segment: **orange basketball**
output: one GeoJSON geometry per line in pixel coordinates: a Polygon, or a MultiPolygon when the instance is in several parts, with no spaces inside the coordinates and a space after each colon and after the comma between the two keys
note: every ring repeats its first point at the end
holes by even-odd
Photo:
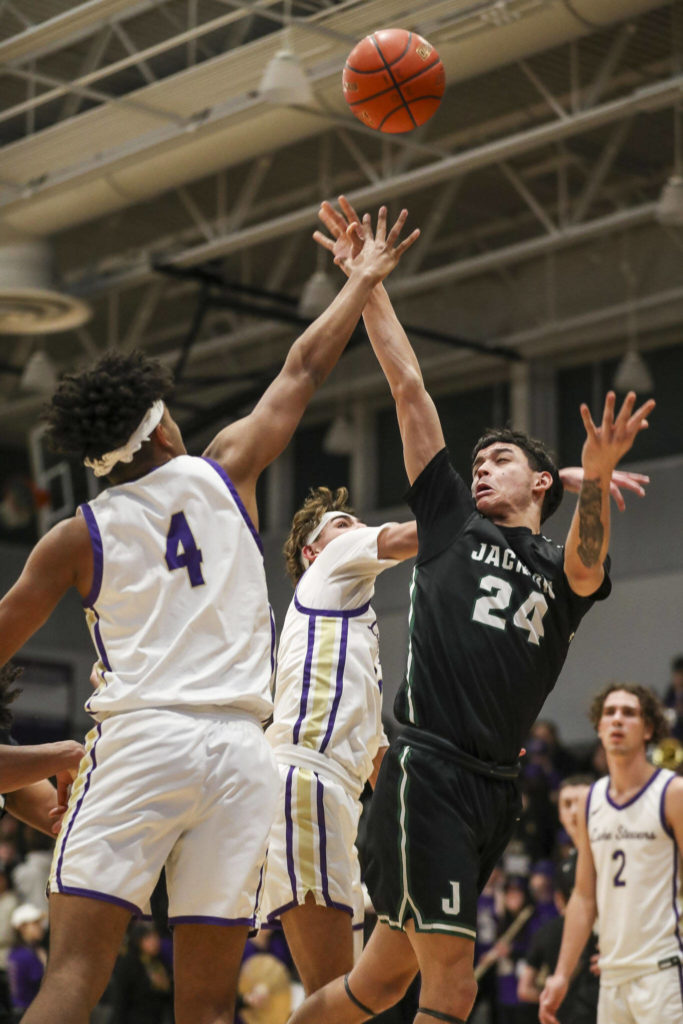
{"type": "Polygon", "coordinates": [[[437,51],[429,42],[417,34],[403,29],[384,29],[367,36],[356,45],[347,58],[343,73],[343,90],[345,98],[355,116],[369,127],[383,132],[396,133],[408,132],[426,122],[438,109],[445,87],[445,73],[437,51]]]}

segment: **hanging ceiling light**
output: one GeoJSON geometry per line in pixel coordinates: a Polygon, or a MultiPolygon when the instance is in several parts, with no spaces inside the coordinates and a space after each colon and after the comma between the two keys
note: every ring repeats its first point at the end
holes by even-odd
{"type": "Polygon", "coordinates": [[[265,68],[258,91],[259,95],[268,102],[279,105],[307,105],[313,102],[314,96],[311,86],[293,51],[291,44],[291,0],[285,4],[284,23],[284,47],[278,50],[265,68]]]}
{"type": "MultiPolygon", "coordinates": [[[[661,191],[655,214],[657,220],[662,226],[683,227],[683,126],[681,122],[680,104],[676,103],[673,108],[673,134],[674,166],[673,173],[668,179],[661,191]]],[[[675,69],[680,73],[683,69],[681,65],[683,58],[683,9],[680,4],[674,4],[672,10],[672,42],[673,46],[672,61],[675,69]]]]}
{"type": "Polygon", "coordinates": [[[627,324],[627,336],[626,351],[618,365],[613,381],[613,386],[617,392],[624,393],[632,390],[638,393],[651,393],[654,389],[654,381],[650,370],[638,349],[638,327],[635,300],[637,281],[627,250],[620,267],[627,284],[627,304],[626,308],[627,324]]]}
{"type": "Polygon", "coordinates": [[[673,174],[664,185],[657,204],[655,214],[659,223],[665,226],[683,227],[683,177],[673,174]]]}
{"type": "Polygon", "coordinates": [[[308,105],[312,103],[314,98],[313,92],[309,82],[294,53],[286,48],[277,52],[266,67],[258,91],[260,97],[270,103],[280,105],[308,105]]]}
{"type": "Polygon", "coordinates": [[[613,383],[616,391],[624,393],[632,390],[641,394],[650,394],[654,389],[654,382],[652,374],[644,359],[635,346],[630,344],[626,352],[619,364],[616,371],[613,383]]]}
{"type": "Polygon", "coordinates": [[[355,439],[353,425],[348,417],[342,413],[334,418],[323,439],[322,445],[323,449],[327,454],[341,456],[352,455],[355,445],[355,439]]]}
{"type": "Polygon", "coordinates": [[[41,348],[37,348],[32,354],[26,364],[20,380],[20,386],[22,390],[36,392],[45,394],[53,391],[57,383],[57,370],[49,355],[41,348]]]}
{"type": "Polygon", "coordinates": [[[324,312],[337,295],[337,288],[329,274],[324,269],[318,268],[314,272],[304,285],[298,307],[299,314],[304,317],[314,319],[324,312]]]}

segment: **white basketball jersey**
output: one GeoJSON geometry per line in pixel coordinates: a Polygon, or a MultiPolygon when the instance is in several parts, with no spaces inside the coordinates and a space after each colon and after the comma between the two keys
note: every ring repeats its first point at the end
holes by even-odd
{"type": "Polygon", "coordinates": [[[260,538],[226,472],[212,460],[184,455],[173,459],[136,480],[112,487],[81,508],[90,532],[94,559],[93,586],[84,602],[88,624],[99,656],[98,673],[102,683],[85,704],[92,716],[152,707],[223,706],[252,713],[263,722],[273,710],[270,694],[274,632],[268,599],[260,538]]]}
{"type": "Polygon", "coordinates": [[[681,911],[681,861],[674,835],[665,822],[664,803],[666,788],[675,776],[673,772],[662,769],[655,772],[637,795],[620,807],[609,796],[609,777],[604,777],[594,784],[589,795],[586,811],[588,832],[597,875],[597,891],[601,984],[615,985],[632,978],[670,966],[683,956],[679,922],[681,911]]]}
{"type": "Polygon", "coordinates": [[[274,719],[266,734],[280,762],[324,767],[326,760],[339,767],[354,789],[360,789],[372,772],[372,763],[383,737],[381,718],[381,673],[377,619],[370,603],[377,575],[397,562],[377,558],[377,538],[384,526],[349,530],[330,542],[302,576],[287,613],[279,645],[276,674],[274,719]]]}

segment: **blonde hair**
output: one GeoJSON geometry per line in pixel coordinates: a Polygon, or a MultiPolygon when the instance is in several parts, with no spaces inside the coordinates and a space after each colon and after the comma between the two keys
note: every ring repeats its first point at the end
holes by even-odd
{"type": "Polygon", "coordinates": [[[294,515],[290,531],[283,548],[287,571],[293,583],[297,583],[304,571],[301,554],[307,536],[319,523],[323,515],[329,511],[342,511],[353,515],[353,510],[348,504],[348,490],[345,486],[334,490],[324,486],[311,488],[306,499],[301,507],[294,515]]]}

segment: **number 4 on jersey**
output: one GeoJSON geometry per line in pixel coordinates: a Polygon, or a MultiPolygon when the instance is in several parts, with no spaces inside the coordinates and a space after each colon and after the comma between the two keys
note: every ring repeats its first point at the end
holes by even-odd
{"type": "Polygon", "coordinates": [[[166,552],[165,556],[167,565],[170,571],[182,568],[187,570],[191,586],[196,587],[205,583],[202,573],[201,565],[202,561],[202,552],[197,546],[183,511],[173,513],[167,535],[166,552]]]}

